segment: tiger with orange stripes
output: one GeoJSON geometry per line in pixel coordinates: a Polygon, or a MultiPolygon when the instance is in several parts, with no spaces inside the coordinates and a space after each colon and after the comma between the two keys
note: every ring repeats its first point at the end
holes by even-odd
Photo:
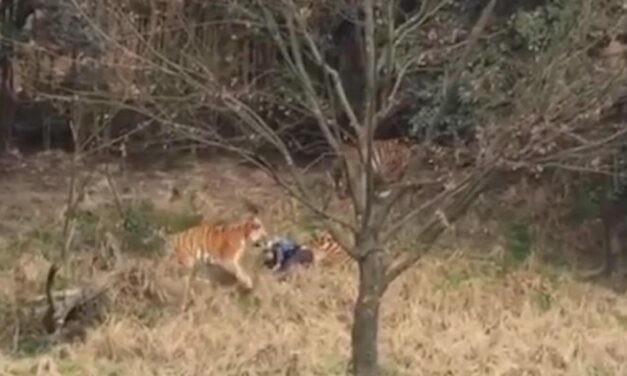
{"type": "Polygon", "coordinates": [[[334,267],[345,268],[352,264],[352,259],[348,252],[338,243],[328,231],[321,230],[317,230],[312,233],[311,237],[304,242],[303,246],[313,252],[315,263],[325,266],[330,266],[334,267]]]}
{"type": "Polygon", "coordinates": [[[239,221],[228,223],[204,223],[169,236],[167,249],[169,256],[191,270],[186,289],[186,297],[194,273],[196,263],[206,263],[219,266],[234,276],[242,287],[248,290],[253,290],[253,281],[251,277],[243,268],[241,262],[246,250],[252,245],[258,245],[260,241],[268,236],[264,224],[256,213],[239,221]]]}
{"type": "MultiPolygon", "coordinates": [[[[384,140],[373,140],[373,153],[371,161],[374,175],[375,191],[379,198],[385,198],[391,193],[387,186],[391,184],[397,183],[405,177],[407,171],[416,147],[404,138],[395,138],[384,140]]],[[[331,167],[330,173],[333,185],[338,193],[339,198],[344,199],[348,197],[349,189],[341,158],[337,155],[331,167]]],[[[356,177],[361,170],[362,166],[359,156],[359,150],[357,146],[353,144],[343,144],[342,151],[346,157],[351,176],[356,177]]]]}

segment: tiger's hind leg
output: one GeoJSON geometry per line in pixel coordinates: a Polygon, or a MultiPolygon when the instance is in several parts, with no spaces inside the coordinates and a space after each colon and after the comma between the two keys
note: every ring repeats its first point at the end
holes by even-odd
{"type": "Polygon", "coordinates": [[[193,296],[192,285],[195,278],[197,266],[194,265],[190,268],[188,276],[186,279],[184,294],[181,308],[184,313],[193,301],[193,296]]]}

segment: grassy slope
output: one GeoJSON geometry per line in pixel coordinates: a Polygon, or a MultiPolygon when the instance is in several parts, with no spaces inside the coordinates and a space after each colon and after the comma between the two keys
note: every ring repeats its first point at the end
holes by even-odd
{"type": "MultiPolygon", "coordinates": [[[[257,270],[258,288],[252,296],[241,296],[232,288],[197,282],[198,302],[184,315],[176,309],[182,281],[175,274],[153,268],[150,260],[129,261],[149,283],[142,284],[165,296],[163,305],[152,302],[138,294],[117,294],[117,303],[107,321],[90,331],[85,342],[55,346],[43,352],[17,346],[21,355],[12,354],[12,340],[5,340],[0,351],[0,374],[32,375],[39,368],[52,375],[130,375],[147,374],[170,375],[343,375],[349,353],[351,302],[355,295],[354,271],[303,270],[282,283],[257,270]]],[[[627,299],[601,288],[572,281],[568,276],[532,268],[503,274],[498,265],[488,262],[473,262],[459,258],[447,260],[429,256],[392,286],[384,301],[381,344],[383,364],[390,375],[627,375],[627,299]]],[[[39,255],[52,258],[54,240],[59,228],[65,189],[63,179],[48,177],[46,187],[24,174],[0,180],[0,250],[5,257],[0,272],[2,301],[12,302],[16,291],[21,291],[24,299],[40,294],[46,267],[39,255]]],[[[238,210],[233,194],[244,194],[269,204],[266,213],[273,231],[286,231],[294,221],[304,222],[268,181],[231,166],[227,169],[201,165],[194,169],[160,174],[132,174],[119,181],[121,195],[149,199],[159,208],[177,204],[176,211],[194,211],[208,217],[235,216],[238,210]],[[170,204],[167,198],[172,181],[185,189],[180,203],[170,204]],[[255,180],[251,187],[245,182],[255,180]]],[[[111,198],[101,178],[95,178],[84,206],[97,215],[95,220],[85,220],[84,232],[107,233],[109,216],[102,209],[111,198]]],[[[87,265],[88,255],[103,243],[81,234],[76,248],[75,265],[87,265]]],[[[74,279],[88,278],[94,267],[74,268],[74,279]]]]}

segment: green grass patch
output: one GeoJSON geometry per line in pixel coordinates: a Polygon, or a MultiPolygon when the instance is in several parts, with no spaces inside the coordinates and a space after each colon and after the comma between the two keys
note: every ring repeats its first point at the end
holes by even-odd
{"type": "Polygon", "coordinates": [[[524,224],[517,223],[509,226],[506,235],[507,240],[506,247],[506,252],[504,261],[506,269],[513,266],[515,268],[519,266],[528,259],[532,252],[533,239],[529,228],[530,227],[524,224]]]}
{"type": "Polygon", "coordinates": [[[554,299],[551,294],[545,291],[535,291],[531,296],[532,303],[536,308],[542,312],[547,312],[553,307],[554,299]]]}
{"type": "Polygon", "coordinates": [[[27,254],[38,254],[47,259],[55,259],[60,253],[64,243],[60,231],[54,229],[44,228],[40,228],[17,236],[9,241],[5,248],[0,249],[0,270],[8,270],[12,268],[22,255],[27,254]]]}

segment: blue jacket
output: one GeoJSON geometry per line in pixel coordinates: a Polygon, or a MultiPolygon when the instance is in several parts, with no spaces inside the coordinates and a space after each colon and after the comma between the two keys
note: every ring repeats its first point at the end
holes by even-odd
{"type": "Polygon", "coordinates": [[[279,269],[284,269],[291,258],[295,256],[299,249],[299,245],[291,239],[281,238],[276,242],[272,245],[274,256],[274,265],[280,265],[279,269]]]}

